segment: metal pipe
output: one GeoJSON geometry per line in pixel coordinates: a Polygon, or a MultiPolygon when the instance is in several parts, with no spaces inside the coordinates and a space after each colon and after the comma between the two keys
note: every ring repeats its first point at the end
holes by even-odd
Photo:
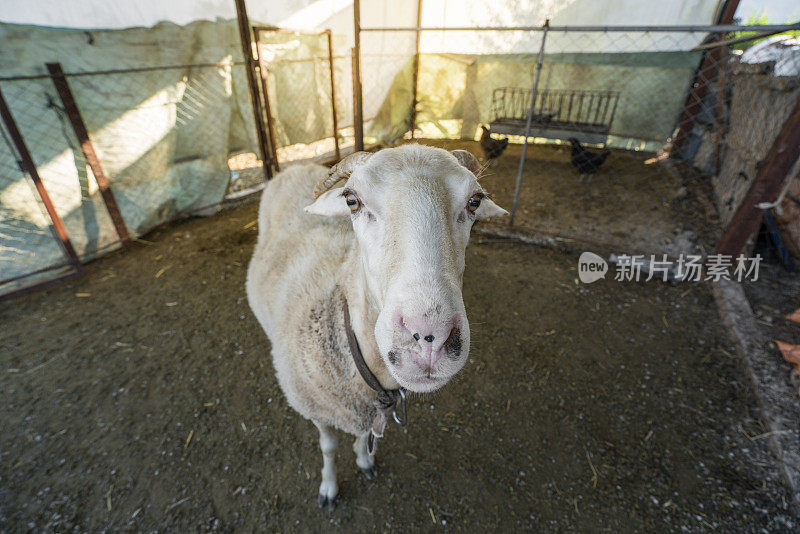
{"type": "Polygon", "coordinates": [[[253,114],[254,126],[256,130],[260,153],[263,164],[263,169],[266,181],[272,177],[272,171],[267,163],[268,153],[260,100],[255,73],[256,64],[253,55],[253,39],[245,4],[245,0],[234,0],[236,9],[238,26],[243,55],[246,63],[246,73],[253,114]]]}
{"type": "Polygon", "coordinates": [[[760,228],[764,211],[757,206],[761,203],[774,201],[780,192],[783,184],[800,156],[800,100],[798,100],[794,108],[787,118],[764,159],[764,164],[758,170],[749,190],[736,209],[717,247],[717,253],[734,257],[743,250],[748,240],[760,228]]]}
{"type": "Polygon", "coordinates": [[[331,101],[332,119],[333,133],[335,148],[335,152],[337,161],[341,159],[339,140],[338,120],[337,115],[335,89],[335,79],[334,62],[332,36],[332,31],[328,29],[324,32],[327,37],[328,57],[330,72],[331,94],[331,101]]]}
{"type": "MultiPolygon", "coordinates": [[[[549,31],[572,32],[680,32],[694,33],[701,32],[710,32],[727,33],[745,31],[763,32],[773,34],[788,31],[800,30],[800,23],[788,25],[753,25],[749,26],[727,25],[701,26],[560,26],[552,26],[549,31]]],[[[66,77],[132,73],[176,69],[203,68],[247,65],[247,61],[223,61],[225,62],[165,65],[64,73],[66,77]]],[[[360,32],[447,31],[526,31],[535,32],[542,31],[542,27],[538,26],[529,27],[525,26],[516,27],[512,26],[482,27],[419,27],[411,27],[361,28],[360,32]]],[[[50,78],[50,74],[34,74],[34,75],[0,76],[0,81],[19,81],[50,78]]],[[[277,31],[277,28],[256,26],[260,29],[277,31]]],[[[722,46],[721,42],[716,45],[722,46]]]]}
{"type": "MultiPolygon", "coordinates": [[[[703,53],[701,60],[691,84],[687,89],[687,95],[682,113],[678,120],[676,133],[672,141],[670,152],[670,157],[676,158],[680,157],[696,115],[700,112],[703,100],[708,90],[708,83],[719,68],[719,64],[723,57],[723,49],[717,47],[703,53]]],[[[734,20],[734,16],[739,4],[739,0],[727,0],[723,6],[717,22],[727,24],[734,20]]],[[[724,33],[719,33],[716,38],[721,39],[725,37],[724,33]]]]}
{"type": "MultiPolygon", "coordinates": [[[[275,166],[275,172],[280,172],[280,165],[278,160],[276,135],[274,129],[274,120],[272,116],[268,85],[268,72],[262,56],[259,54],[258,62],[262,91],[264,98],[264,110],[266,117],[266,122],[267,130],[271,152],[270,163],[275,166]]],[[[268,164],[266,158],[264,161],[265,165],[268,164]]]]}
{"type": "Polygon", "coordinates": [[[83,267],[69,237],[67,230],[52,201],[42,181],[35,164],[1,91],[0,92],[0,116],[14,144],[21,161],[23,172],[27,172],[33,181],[40,198],[51,220],[53,228],[67,258],[77,272],[83,273],[83,267]]]}
{"type": "Polygon", "coordinates": [[[354,124],[355,151],[364,151],[363,110],[363,104],[361,62],[361,49],[360,36],[361,32],[360,17],[360,0],[354,0],[353,4],[354,16],[354,44],[352,66],[354,100],[353,104],[354,124]]]}
{"type": "Polygon", "coordinates": [[[287,28],[268,25],[254,25],[253,28],[254,32],[265,31],[273,32],[278,33],[287,33],[312,36],[317,35],[321,35],[325,33],[317,30],[310,30],[287,28]]]}
{"type": "MultiPolygon", "coordinates": [[[[415,132],[417,112],[418,96],[418,85],[420,58],[420,42],[421,32],[416,30],[415,51],[413,70],[412,89],[412,102],[410,122],[411,136],[412,141],[415,137],[415,132]]],[[[422,4],[423,0],[418,0],[417,5],[417,26],[421,28],[422,10],[422,4]]]]}
{"type": "MultiPolygon", "coordinates": [[[[224,61],[225,62],[169,65],[130,68],[112,69],[93,71],[84,71],[68,73],[64,73],[65,77],[72,77],[102,75],[117,74],[136,73],[163,70],[222,67],[228,67],[246,65],[246,62],[234,61],[224,61]]],[[[11,76],[4,76],[0,77],[0,81],[20,81],[51,78],[51,74],[46,74],[27,75],[11,76]]]]}
{"type": "Polygon", "coordinates": [[[768,31],[736,38],[712,42],[696,46],[691,50],[696,51],[711,49],[736,44],[753,40],[760,39],[784,32],[786,30],[778,30],[776,31],[768,31]]]}
{"type": "Polygon", "coordinates": [[[130,246],[131,240],[127,228],[102,165],[91,140],[81,114],[68,83],[65,77],[60,63],[47,63],[46,66],[61,100],[64,105],[64,109],[79,142],[86,161],[90,167],[97,183],[102,198],[120,240],[124,246],[130,246]]]}
{"type": "MultiPolygon", "coordinates": [[[[549,32],[678,32],[701,33],[726,33],[742,31],[785,31],[800,30],[800,23],[795,24],[779,25],[678,25],[652,26],[553,26],[549,27],[549,32]]],[[[437,27],[418,27],[361,27],[360,32],[405,32],[428,31],[511,31],[536,32],[544,31],[543,26],[491,26],[471,27],[467,26],[437,27]]]]}
{"type": "Polygon", "coordinates": [[[532,88],[531,103],[526,122],[525,136],[518,169],[513,202],[509,223],[509,227],[513,227],[517,206],[522,176],[524,168],[528,144],[538,87],[543,61],[545,47],[545,43],[548,32],[549,24],[549,19],[547,19],[542,28],[543,32],[542,39],[538,56],[536,69],[532,88]]]}
{"type": "MultiPolygon", "coordinates": [[[[6,301],[20,296],[26,294],[53,286],[59,283],[78,278],[83,275],[83,269],[79,270],[72,270],[63,274],[58,274],[53,278],[38,282],[18,288],[6,293],[0,293],[0,301],[6,301]]],[[[55,266],[35,273],[29,273],[24,277],[32,276],[48,270],[53,270],[60,266],[55,266]]],[[[2,284],[12,283],[9,281],[5,281],[2,284]]],[[[69,263],[63,266],[71,266],[69,263]]],[[[0,291],[2,291],[2,285],[0,285],[0,291]]]]}

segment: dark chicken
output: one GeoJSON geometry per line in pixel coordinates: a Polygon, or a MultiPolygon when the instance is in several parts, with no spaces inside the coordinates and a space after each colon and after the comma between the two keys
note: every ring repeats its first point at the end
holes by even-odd
{"type": "Polygon", "coordinates": [[[497,158],[501,155],[508,145],[509,141],[507,137],[501,140],[495,139],[490,136],[491,132],[490,129],[485,126],[481,126],[483,131],[480,140],[480,145],[484,153],[487,162],[497,158]]]}
{"type": "Polygon", "coordinates": [[[605,150],[596,154],[585,149],[576,138],[571,138],[568,139],[572,145],[571,162],[581,174],[581,177],[586,174],[593,174],[597,172],[611,152],[610,150],[605,150]]]}

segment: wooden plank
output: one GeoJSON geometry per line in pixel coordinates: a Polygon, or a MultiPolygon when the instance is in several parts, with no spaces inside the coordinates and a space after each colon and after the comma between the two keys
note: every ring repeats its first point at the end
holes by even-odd
{"type": "Polygon", "coordinates": [[[124,246],[130,245],[131,241],[127,228],[103,168],[94,148],[83,120],[60,63],[47,63],[46,67],[51,75],[51,79],[59,95],[85,158],[93,173],[107,210],[113,223],[119,238],[124,246]]]}
{"type": "MultiPolygon", "coordinates": [[[[758,171],[752,187],[737,209],[717,248],[717,253],[734,256],[742,251],[751,235],[760,228],[764,211],[755,205],[764,202],[772,202],[777,198],[784,183],[800,155],[800,101],[798,101],[779,133],[758,171]]],[[[795,179],[792,175],[788,179],[795,179]]]]}
{"type": "Polygon", "coordinates": [[[12,115],[12,114],[0,89],[0,115],[15,146],[25,171],[29,174],[51,220],[52,224],[68,260],[79,274],[84,270],[68,235],[65,225],[57,212],[41,179],[36,166],[12,115]]]}

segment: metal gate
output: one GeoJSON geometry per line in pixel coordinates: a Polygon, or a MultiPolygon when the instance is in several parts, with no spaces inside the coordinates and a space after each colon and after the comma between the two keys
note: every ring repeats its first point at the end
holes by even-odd
{"type": "Polygon", "coordinates": [[[347,54],[335,55],[334,38],[330,30],[310,32],[254,25],[258,63],[258,74],[264,107],[263,112],[275,167],[279,170],[281,164],[299,161],[325,162],[337,160],[341,157],[341,145],[344,136],[340,125],[347,120],[347,99],[341,88],[347,78],[349,58],[347,54]]]}

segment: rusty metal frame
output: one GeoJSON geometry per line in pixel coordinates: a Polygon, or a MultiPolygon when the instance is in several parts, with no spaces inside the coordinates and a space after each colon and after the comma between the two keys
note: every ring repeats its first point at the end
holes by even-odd
{"type": "MultiPolygon", "coordinates": [[[[78,270],[74,268],[65,273],[61,273],[51,278],[20,287],[11,291],[0,294],[0,301],[9,300],[27,294],[47,288],[63,282],[81,277],[84,273],[84,269],[78,270]]],[[[70,268],[73,264],[67,263],[52,266],[29,273],[19,278],[25,278],[53,270],[69,266],[70,268]]],[[[6,284],[16,280],[7,280],[0,283],[0,284],[6,284]]]]}
{"type": "MultiPolygon", "coordinates": [[[[71,77],[95,76],[104,75],[137,73],[176,69],[180,69],[184,70],[205,68],[243,66],[247,63],[240,61],[222,61],[212,63],[208,62],[204,63],[178,64],[160,65],[152,66],[97,70],[89,71],[77,71],[64,74],[71,77]]],[[[50,74],[36,74],[34,75],[26,75],[0,76],[0,82],[7,81],[19,81],[43,79],[50,78],[50,74]]]]}
{"type": "Polygon", "coordinates": [[[723,235],[717,248],[717,253],[733,256],[739,254],[744,248],[750,236],[758,230],[761,224],[764,211],[756,206],[762,202],[773,202],[779,193],[786,179],[794,179],[789,174],[800,157],[800,100],[798,100],[792,112],[787,118],[763,162],[749,191],[738,207],[723,235]]]}
{"type": "Polygon", "coordinates": [[[245,0],[235,0],[238,26],[243,53],[246,63],[246,70],[255,126],[266,180],[272,179],[272,170],[268,156],[267,138],[262,113],[262,103],[260,99],[255,72],[257,65],[253,53],[253,42],[249,20],[246,9],[245,0]]]}
{"type": "MultiPolygon", "coordinates": [[[[23,172],[27,172],[33,181],[38,194],[51,221],[51,225],[57,238],[68,261],[68,265],[72,266],[73,271],[67,275],[78,276],[84,274],[84,269],[69,237],[67,230],[52,201],[44,185],[37,168],[9,108],[1,90],[0,91],[0,116],[20,158],[23,172]]],[[[35,284],[31,287],[39,287],[41,284],[35,284]]]]}
{"type": "Polygon", "coordinates": [[[339,132],[336,102],[334,59],[332,39],[332,31],[328,29],[321,31],[299,30],[266,25],[254,25],[252,29],[255,36],[256,48],[258,52],[258,68],[260,72],[262,95],[263,93],[267,129],[272,149],[272,159],[277,171],[281,170],[277,152],[277,143],[274,124],[274,118],[271,112],[271,106],[269,94],[268,70],[261,56],[261,32],[285,33],[320,37],[325,36],[328,49],[327,60],[329,65],[331,92],[331,106],[334,144],[336,161],[341,160],[341,151],[339,139],[339,132]]]}
{"type": "Polygon", "coordinates": [[[540,79],[549,27],[549,19],[546,19],[542,29],[542,36],[532,88],[530,106],[528,112],[524,134],[524,142],[522,147],[516,180],[514,197],[509,220],[509,228],[513,227],[518,203],[520,189],[525,163],[528,145],[528,141],[531,134],[531,129],[539,83],[540,79]]]}
{"type": "Polygon", "coordinates": [[[316,36],[323,35],[327,30],[323,31],[319,31],[287,28],[270,25],[254,25],[252,28],[258,38],[258,31],[268,31],[278,33],[289,33],[303,35],[316,36]]]}
{"type": "MultiPolygon", "coordinates": [[[[688,137],[695,118],[701,111],[702,102],[708,91],[713,74],[719,71],[719,65],[722,60],[724,51],[722,47],[715,47],[704,54],[702,61],[695,74],[689,94],[686,99],[684,109],[678,124],[678,128],[670,150],[670,157],[679,157],[688,137]]],[[[728,0],[717,22],[723,24],[731,24],[740,0],[728,0]]],[[[717,34],[719,39],[724,38],[724,33],[717,34]]]]}
{"type": "Polygon", "coordinates": [[[412,91],[412,104],[410,112],[410,136],[412,140],[415,139],[415,132],[417,115],[418,97],[418,86],[420,63],[420,46],[421,32],[419,29],[422,25],[422,4],[423,0],[418,0],[417,5],[417,27],[415,39],[415,52],[413,64],[412,91]]]}
{"type": "Polygon", "coordinates": [[[353,122],[355,142],[355,151],[364,151],[363,99],[362,75],[361,62],[361,42],[360,0],[353,0],[354,24],[354,43],[352,63],[353,93],[354,97],[353,104],[353,122]]]}
{"type": "MultiPolygon", "coordinates": [[[[270,142],[271,152],[270,160],[276,171],[280,172],[280,166],[277,153],[277,142],[274,127],[274,119],[272,115],[268,86],[268,74],[267,69],[263,62],[262,58],[259,53],[258,66],[259,70],[260,84],[264,100],[264,112],[266,116],[266,122],[268,134],[270,142]]],[[[257,43],[259,42],[257,37],[257,43]]]]}
{"type": "Polygon", "coordinates": [[[277,142],[274,125],[274,119],[272,114],[271,107],[268,84],[268,72],[261,53],[260,31],[282,31],[281,29],[269,26],[253,26],[252,29],[255,39],[256,48],[258,55],[257,65],[259,73],[261,91],[263,96],[264,112],[271,154],[270,159],[272,164],[277,172],[280,172],[280,165],[277,152],[278,147],[277,142]]]}
{"type": "Polygon", "coordinates": [[[331,95],[332,121],[333,133],[335,148],[336,159],[338,162],[341,158],[339,139],[339,133],[337,113],[335,93],[335,78],[334,61],[332,35],[332,31],[328,29],[324,32],[327,37],[329,67],[330,73],[331,95]]]}
{"type": "Polygon", "coordinates": [[[125,223],[101,163],[95,151],[84,122],[60,63],[47,63],[46,66],[56,89],[64,106],[65,112],[68,117],[86,160],[93,173],[107,210],[122,244],[126,246],[130,245],[131,239],[125,223]]]}

